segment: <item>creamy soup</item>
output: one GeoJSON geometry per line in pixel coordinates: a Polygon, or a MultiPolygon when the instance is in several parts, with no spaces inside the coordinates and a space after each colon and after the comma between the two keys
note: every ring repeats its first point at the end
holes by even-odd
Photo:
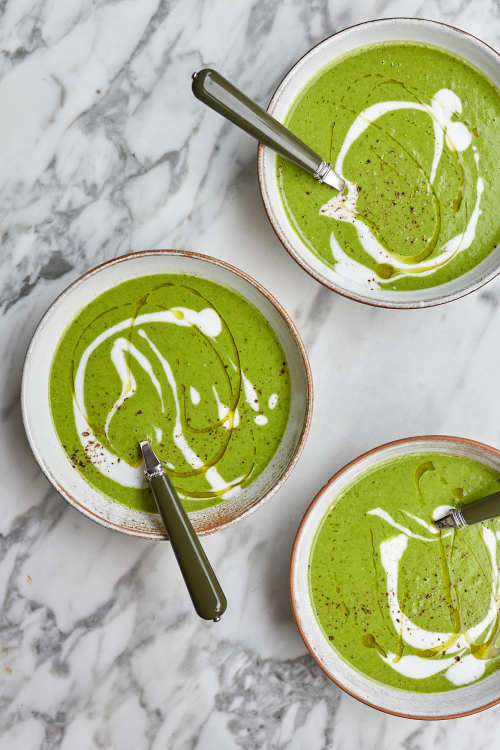
{"type": "Polygon", "coordinates": [[[457,455],[430,453],[420,455],[410,454],[380,465],[359,478],[333,501],[318,530],[310,556],[309,579],[311,600],[318,621],[328,642],[351,665],[373,679],[401,689],[426,692],[451,690],[478,681],[500,667],[500,644],[498,550],[500,535],[500,519],[455,530],[439,530],[432,522],[450,509],[500,490],[500,475],[487,466],[457,455]]]}
{"type": "Polygon", "coordinates": [[[341,195],[316,182],[300,169],[279,157],[277,161],[278,179],[282,197],[290,221],[308,248],[338,275],[368,289],[412,290],[440,285],[464,274],[483,260],[500,243],[498,155],[500,151],[500,93],[486,77],[463,60],[440,49],[415,43],[386,43],[363,48],[330,64],[306,85],[291,108],[285,124],[330,163],[347,181],[341,195]]]}
{"type": "Polygon", "coordinates": [[[276,452],[287,425],[290,400],[290,379],[285,355],[270,325],[252,304],[232,290],[198,277],[182,275],[156,275],[131,279],[111,289],[92,301],[69,325],[55,352],[50,378],[50,402],[55,427],[70,461],[86,480],[109,497],[132,508],[152,512],[155,508],[144,482],[138,442],[147,438],[162,460],[188,510],[201,509],[220,502],[245,488],[264,470],[276,452]]]}

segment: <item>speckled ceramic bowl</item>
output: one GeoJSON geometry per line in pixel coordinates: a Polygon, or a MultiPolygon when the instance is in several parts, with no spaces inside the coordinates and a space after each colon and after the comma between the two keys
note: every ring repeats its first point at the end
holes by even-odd
{"type": "Polygon", "coordinates": [[[257,307],[270,324],[282,346],[288,362],[291,381],[291,403],[288,424],[280,445],[271,462],[253,483],[238,494],[215,506],[189,514],[198,534],[206,534],[228,525],[248,514],[278,490],[295,465],[306,440],[312,412],[312,379],[305,349],[293,323],[285,311],[266,289],[248,275],[224,262],[204,255],[178,250],[152,250],[123,256],[90,270],[67,288],[53,303],[38,326],[27,353],[22,380],[22,413],[27,436],[34,454],[46,476],[71,505],[93,520],[109,528],[149,539],[165,539],[165,534],[159,516],[130,509],[113,501],[90,485],[72,466],[61,445],[54,428],[48,398],[50,369],[55,348],[68,324],[87,304],[109,288],[135,277],[163,273],[180,273],[200,276],[236,291],[257,307]]]}
{"type": "Polygon", "coordinates": [[[307,511],[299,527],[292,551],[290,574],[291,598],[296,622],[306,645],[314,659],[327,675],[343,690],[364,703],[385,712],[408,718],[419,719],[445,719],[463,716],[480,711],[500,703],[500,673],[496,672],[477,683],[446,692],[434,693],[421,693],[401,690],[387,686],[366,676],[346,662],[325,638],[316,619],[309,595],[308,564],[311,550],[316,532],[333,500],[358,477],[379,464],[399,456],[413,453],[436,452],[466,456],[500,471],[500,451],[487,445],[463,438],[443,436],[424,436],[395,441],[381,446],[360,456],[337,472],[316,496],[307,511]]]}
{"type": "MultiPolygon", "coordinates": [[[[366,22],[343,30],[319,43],[303,56],[284,77],[275,92],[268,107],[268,112],[280,121],[284,121],[295,99],[306,84],[324,67],[337,58],[360,47],[388,41],[417,41],[445,49],[468,61],[482,72],[500,88],[500,55],[482,41],[462,30],[436,21],[408,18],[390,18],[366,22]]],[[[280,194],[276,173],[276,154],[267,147],[258,146],[258,174],[261,193],[267,215],[279,239],[292,258],[313,277],[328,288],[354,300],[376,306],[394,308],[419,308],[445,303],[470,293],[485,284],[500,272],[500,246],[469,272],[445,284],[422,290],[399,292],[383,289],[367,290],[355,281],[339,275],[320,260],[301,239],[288,219],[280,194]]]]}

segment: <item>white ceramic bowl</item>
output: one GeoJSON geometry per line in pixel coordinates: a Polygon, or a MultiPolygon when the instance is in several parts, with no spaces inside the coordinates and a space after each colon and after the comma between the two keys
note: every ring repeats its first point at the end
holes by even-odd
{"type": "MultiPolygon", "coordinates": [[[[286,75],[275,92],[268,107],[268,112],[281,122],[285,120],[292,104],[305,85],[324,67],[337,58],[359,47],[387,41],[412,41],[421,42],[448,50],[466,60],[482,72],[500,88],[500,55],[481,40],[457,28],[435,21],[407,18],[392,18],[367,22],[345,29],[321,42],[302,57],[286,75]]],[[[313,277],[327,287],[349,298],[376,306],[396,308],[420,308],[444,303],[460,297],[480,287],[500,272],[500,245],[478,265],[465,274],[447,283],[432,288],[405,292],[377,289],[369,292],[357,283],[340,276],[321,261],[301,239],[289,221],[281,199],[276,174],[276,155],[269,147],[259,146],[258,157],[258,176],[263,201],[269,219],[278,237],[291,256],[313,277]]]]}
{"type": "Polygon", "coordinates": [[[359,457],[337,472],[316,496],[307,511],[301,523],[293,547],[290,572],[291,600],[296,621],[307,648],[324,672],[342,689],[359,700],[377,709],[407,718],[422,719],[444,719],[467,715],[486,709],[500,702],[500,673],[496,672],[478,683],[446,692],[434,693],[420,693],[401,690],[384,685],[364,675],[346,662],[332,647],[323,634],[314,614],[309,594],[308,575],[308,565],[311,549],[317,529],[334,499],[359,476],[380,463],[404,454],[428,452],[440,452],[470,457],[500,472],[500,451],[492,447],[463,438],[440,436],[425,436],[400,440],[383,445],[359,457]]]}
{"type": "Polygon", "coordinates": [[[205,534],[232,523],[252,511],[279,488],[295,465],[307,437],[312,411],[312,379],[305,349],[293,323],[279,303],[256,281],[241,271],[219,260],[195,253],[176,250],[151,250],[119,257],[88,272],[67,288],[53,303],[38,326],[27,352],[22,381],[22,413],[27,436],[36,459],[47,477],[68,502],[87,516],[105,526],[129,534],[151,539],[165,539],[164,529],[159,516],[130,509],[113,501],[90,485],[72,466],[57,436],[51,416],[48,393],[51,363],[56,346],[69,323],[90,302],[106,290],[134,277],[163,273],[181,273],[199,276],[234,290],[251,302],[265,317],[273,329],[286,355],[291,379],[291,403],[288,424],[280,445],[271,462],[253,483],[238,494],[213,507],[190,513],[191,520],[198,534],[205,534]]]}

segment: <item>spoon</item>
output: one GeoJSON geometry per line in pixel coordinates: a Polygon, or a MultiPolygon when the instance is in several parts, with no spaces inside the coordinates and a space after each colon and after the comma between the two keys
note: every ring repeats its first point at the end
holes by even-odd
{"type": "Polygon", "coordinates": [[[335,172],[332,166],[325,161],[299,138],[214,70],[207,68],[193,74],[192,91],[198,99],[278,153],[301,168],[321,183],[324,183],[339,191],[343,190],[345,183],[342,177],[335,172]]]}
{"type": "Polygon", "coordinates": [[[166,529],[196,612],[203,619],[219,621],[227,606],[226,598],[179,497],[161,462],[154,452],[148,440],[146,440],[139,443],[145,465],[145,474],[166,529]]]}
{"type": "Polygon", "coordinates": [[[462,506],[460,509],[456,509],[451,511],[441,518],[434,521],[434,524],[440,528],[460,528],[469,525],[485,521],[500,515],[500,491],[462,506]]]}

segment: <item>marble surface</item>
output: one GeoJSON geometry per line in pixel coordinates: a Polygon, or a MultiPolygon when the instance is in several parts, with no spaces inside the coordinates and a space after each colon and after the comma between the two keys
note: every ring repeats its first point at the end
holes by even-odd
{"type": "Polygon", "coordinates": [[[283,72],[316,41],[343,27],[375,16],[414,15],[443,20],[470,30],[495,46],[500,46],[500,3],[496,0],[331,1],[215,0],[8,0],[0,4],[0,195],[2,254],[1,279],[1,435],[0,593],[2,626],[0,650],[0,749],[43,750],[235,748],[339,749],[380,748],[477,750],[497,745],[500,707],[471,718],[441,723],[415,722],[386,716],[342,694],[312,662],[294,625],[288,595],[289,554],[297,525],[313,495],[340,465],[378,443],[413,434],[449,432],[500,445],[499,370],[500,280],[449,306],[416,312],[376,310],[344,300],[314,283],[283,251],[266,220],[257,189],[254,141],[199,104],[190,94],[190,73],[203,65],[214,65],[261,103],[266,103],[283,72]],[[291,479],[273,500],[250,518],[204,541],[231,602],[226,616],[215,626],[195,618],[169,545],[126,538],[95,525],[68,507],[43,477],[27,446],[20,417],[19,394],[23,356],[37,321],[52,299],[85,269],[124,252],[152,247],[176,247],[198,250],[228,260],[259,278],[293,315],[308,348],[314,375],[316,406],[308,445],[291,479]]]}

